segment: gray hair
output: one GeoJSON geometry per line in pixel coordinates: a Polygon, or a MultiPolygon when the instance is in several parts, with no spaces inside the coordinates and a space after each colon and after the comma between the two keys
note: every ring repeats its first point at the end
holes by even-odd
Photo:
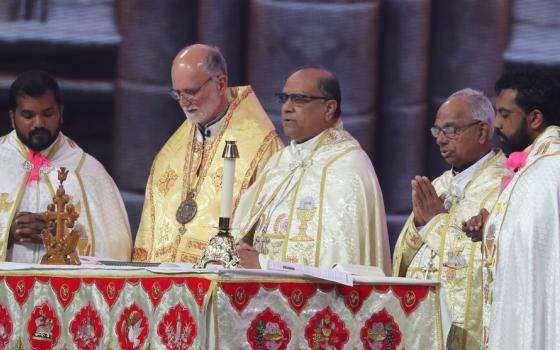
{"type": "Polygon", "coordinates": [[[222,74],[227,76],[227,67],[226,62],[218,47],[213,46],[211,51],[205,59],[204,63],[204,67],[208,70],[209,73],[216,75],[222,74]]]}
{"type": "Polygon", "coordinates": [[[486,95],[482,92],[470,88],[466,88],[456,92],[449,96],[448,100],[455,97],[464,96],[468,98],[470,102],[470,107],[472,115],[475,120],[479,120],[489,125],[488,139],[491,139],[493,135],[495,114],[493,106],[491,102],[486,95]]]}

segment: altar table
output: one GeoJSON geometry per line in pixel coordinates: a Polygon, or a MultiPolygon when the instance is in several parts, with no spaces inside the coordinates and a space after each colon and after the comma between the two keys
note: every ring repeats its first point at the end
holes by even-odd
{"type": "Polygon", "coordinates": [[[249,270],[168,270],[153,268],[49,268],[27,265],[23,268],[17,264],[0,264],[0,349],[128,349],[271,349],[444,349],[445,317],[438,283],[398,278],[357,278],[352,287],[289,273],[249,270]]]}

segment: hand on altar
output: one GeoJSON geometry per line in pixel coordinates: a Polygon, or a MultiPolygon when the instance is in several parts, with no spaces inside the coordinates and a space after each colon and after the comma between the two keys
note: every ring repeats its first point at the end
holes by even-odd
{"type": "Polygon", "coordinates": [[[261,267],[259,261],[259,252],[254,248],[250,245],[245,242],[246,241],[240,240],[237,245],[237,252],[239,256],[240,260],[240,265],[245,268],[252,269],[260,269],[261,267]]]}
{"type": "Polygon", "coordinates": [[[414,222],[416,226],[425,226],[432,218],[441,213],[445,213],[446,211],[444,207],[444,195],[438,196],[434,187],[428,178],[424,176],[417,176],[411,181],[412,193],[412,202],[414,218],[414,222]]]}
{"type": "Polygon", "coordinates": [[[10,244],[17,243],[42,243],[41,233],[47,226],[47,222],[41,214],[28,212],[17,212],[12,222],[10,229],[10,244]]]}
{"type": "Polygon", "coordinates": [[[479,213],[479,214],[462,223],[462,229],[468,237],[470,237],[473,242],[478,242],[482,240],[484,226],[489,216],[489,212],[484,208],[482,208],[479,213]]]}

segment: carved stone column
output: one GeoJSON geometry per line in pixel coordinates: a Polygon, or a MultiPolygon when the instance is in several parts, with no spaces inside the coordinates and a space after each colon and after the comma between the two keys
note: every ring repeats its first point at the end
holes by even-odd
{"type": "Polygon", "coordinates": [[[344,125],[361,142],[363,147],[372,156],[374,149],[376,95],[378,38],[380,1],[340,1],[325,3],[310,1],[252,0],[250,4],[250,14],[248,72],[249,81],[272,118],[277,120],[280,108],[274,97],[274,93],[280,91],[287,77],[302,65],[320,64],[335,74],[341,83],[342,95],[342,108],[344,125]]]}
{"type": "Polygon", "coordinates": [[[124,189],[140,192],[144,190],[150,167],[154,157],[167,139],[184,120],[184,116],[177,103],[168,96],[167,92],[171,85],[170,70],[173,58],[181,48],[194,41],[196,17],[194,1],[178,0],[155,1],[145,0],[128,0],[120,2],[119,17],[123,40],[119,55],[118,74],[116,98],[115,143],[114,165],[117,184],[124,189]]]}

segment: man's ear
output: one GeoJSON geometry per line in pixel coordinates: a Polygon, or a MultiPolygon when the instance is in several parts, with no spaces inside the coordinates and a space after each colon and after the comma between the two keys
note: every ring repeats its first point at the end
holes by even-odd
{"type": "Polygon", "coordinates": [[[480,144],[484,144],[488,141],[488,137],[490,132],[490,127],[488,123],[483,123],[485,122],[481,123],[481,127],[479,133],[479,142],[480,144]]]}
{"type": "Polygon", "coordinates": [[[60,125],[64,124],[63,123],[63,119],[64,105],[60,105],[60,125]]]}
{"type": "Polygon", "coordinates": [[[335,118],[335,114],[337,107],[337,102],[334,100],[329,100],[327,101],[326,102],[326,120],[329,121],[335,118]]]}
{"type": "Polygon", "coordinates": [[[12,128],[15,129],[14,114],[15,113],[11,110],[9,110],[9,115],[11,122],[12,128]]]}
{"type": "Polygon", "coordinates": [[[220,74],[217,78],[217,82],[218,88],[221,93],[225,93],[228,86],[228,77],[224,74],[220,74]]]}
{"type": "Polygon", "coordinates": [[[528,114],[527,119],[528,126],[531,130],[540,132],[545,129],[547,125],[543,114],[540,110],[536,109],[535,109],[528,114]]]}

